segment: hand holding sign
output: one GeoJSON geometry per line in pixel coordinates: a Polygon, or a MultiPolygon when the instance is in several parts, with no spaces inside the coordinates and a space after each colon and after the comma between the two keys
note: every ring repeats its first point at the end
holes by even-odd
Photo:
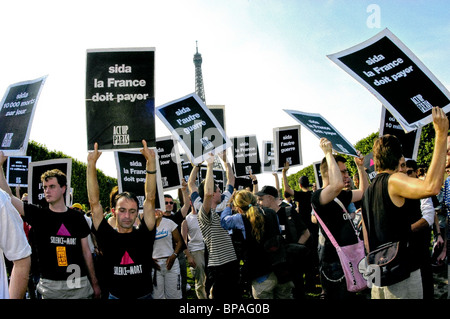
{"type": "Polygon", "coordinates": [[[444,111],[444,110],[438,107],[433,107],[432,110],[432,115],[433,123],[436,134],[436,135],[440,135],[441,134],[447,136],[448,134],[449,125],[449,121],[447,116],[444,111]]]}
{"type": "Polygon", "coordinates": [[[322,137],[319,144],[321,148],[325,155],[332,153],[332,145],[330,141],[326,138],[322,137]]]}

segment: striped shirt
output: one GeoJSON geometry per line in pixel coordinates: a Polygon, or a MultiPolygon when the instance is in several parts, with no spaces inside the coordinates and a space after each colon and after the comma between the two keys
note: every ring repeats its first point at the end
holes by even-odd
{"type": "Polygon", "coordinates": [[[231,238],[227,231],[221,226],[219,215],[213,210],[208,215],[205,211],[202,206],[198,215],[199,225],[209,254],[208,259],[208,266],[220,266],[237,259],[231,238]]]}

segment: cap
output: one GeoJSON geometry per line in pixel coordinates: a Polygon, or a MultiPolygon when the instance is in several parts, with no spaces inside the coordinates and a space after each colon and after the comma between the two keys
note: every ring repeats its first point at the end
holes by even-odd
{"type": "Polygon", "coordinates": [[[264,186],[260,191],[255,194],[257,196],[270,195],[276,198],[280,197],[279,196],[278,192],[276,188],[272,186],[264,186]]]}
{"type": "Polygon", "coordinates": [[[81,204],[77,203],[76,203],[72,205],[72,208],[77,208],[82,210],[83,208],[81,204]]]}
{"type": "Polygon", "coordinates": [[[299,184],[304,187],[308,187],[312,186],[309,182],[309,180],[307,176],[301,176],[299,180],[299,184]]]}

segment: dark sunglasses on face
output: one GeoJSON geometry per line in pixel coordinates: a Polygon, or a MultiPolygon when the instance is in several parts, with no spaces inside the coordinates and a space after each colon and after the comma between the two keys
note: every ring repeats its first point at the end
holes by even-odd
{"type": "Polygon", "coordinates": [[[173,202],[167,202],[166,200],[165,205],[172,205],[175,203],[173,202]]]}

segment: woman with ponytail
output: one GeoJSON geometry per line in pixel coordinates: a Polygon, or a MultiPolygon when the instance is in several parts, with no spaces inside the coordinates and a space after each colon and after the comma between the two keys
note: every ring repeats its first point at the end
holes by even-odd
{"type": "Polygon", "coordinates": [[[290,281],[280,284],[275,274],[270,257],[264,246],[267,240],[281,234],[276,214],[273,210],[257,206],[257,199],[252,192],[245,190],[240,190],[233,194],[228,205],[221,215],[221,226],[227,230],[236,229],[241,230],[244,238],[244,250],[243,257],[244,261],[243,276],[251,282],[252,290],[252,294],[255,299],[291,299],[293,283],[290,281]],[[232,207],[235,212],[237,214],[232,214],[232,207]]]}

